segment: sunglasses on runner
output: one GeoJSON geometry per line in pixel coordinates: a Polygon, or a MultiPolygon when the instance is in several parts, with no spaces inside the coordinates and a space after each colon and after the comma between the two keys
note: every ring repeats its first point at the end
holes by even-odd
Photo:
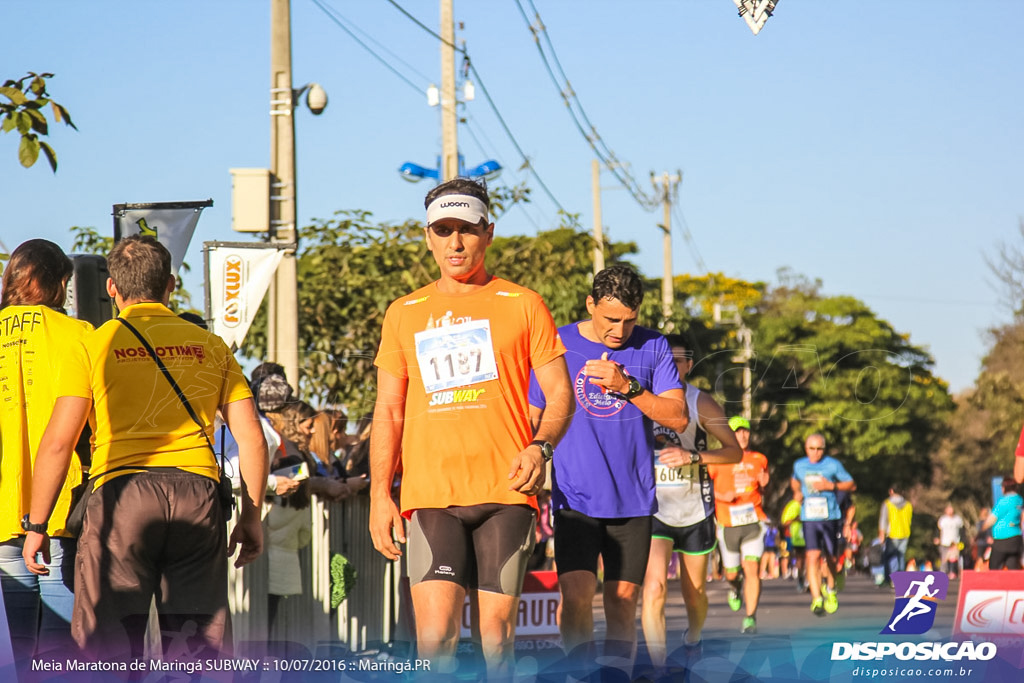
{"type": "Polygon", "coordinates": [[[435,224],[430,226],[430,230],[439,238],[447,238],[457,231],[462,235],[480,236],[485,229],[478,225],[472,225],[464,223],[456,227],[444,224],[440,225],[435,224]]]}

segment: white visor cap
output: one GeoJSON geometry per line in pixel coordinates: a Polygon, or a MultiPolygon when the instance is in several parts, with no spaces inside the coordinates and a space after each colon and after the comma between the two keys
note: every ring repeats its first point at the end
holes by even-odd
{"type": "Polygon", "coordinates": [[[479,224],[482,220],[489,223],[487,207],[479,198],[461,194],[449,194],[438,197],[427,206],[427,227],[438,221],[447,218],[454,218],[473,225],[479,224]]]}

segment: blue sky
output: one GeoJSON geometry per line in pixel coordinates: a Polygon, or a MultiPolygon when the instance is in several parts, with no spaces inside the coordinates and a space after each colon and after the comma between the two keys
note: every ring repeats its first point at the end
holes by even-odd
{"type": "MultiPolygon", "coordinates": [[[[937,372],[957,391],[972,384],[985,346],[984,329],[1009,320],[1009,310],[985,263],[1002,242],[1015,243],[1024,206],[1024,128],[1018,123],[1024,104],[1019,69],[1024,53],[1015,20],[1021,5],[1013,0],[863,0],[847,3],[783,0],[759,36],[752,36],[730,0],[557,2],[535,0],[568,78],[601,136],[648,190],[648,173],[683,170],[678,211],[697,251],[674,233],[674,272],[699,273],[697,253],[709,269],[745,279],[773,281],[782,266],[823,281],[825,293],[854,295],[937,358],[937,372]]],[[[0,136],[0,239],[11,248],[25,238],[43,236],[70,247],[70,225],[91,225],[110,232],[112,203],[215,199],[204,213],[187,259],[199,273],[201,241],[251,239],[230,230],[230,168],[269,166],[269,2],[265,0],[95,1],[3,2],[6,33],[0,44],[0,74],[12,78],[30,70],[55,72],[50,93],[70,110],[80,131],[57,128],[50,137],[61,162],[56,176],[42,162],[27,171],[17,165],[15,136],[0,136]]],[[[422,91],[440,81],[438,42],[383,0],[321,0],[387,50],[374,48],[417,87],[397,78],[337,27],[312,0],[292,0],[294,84],[317,80],[329,93],[330,105],[322,116],[296,112],[300,222],[342,209],[367,209],[384,222],[421,216],[425,185],[405,184],[395,171],[404,160],[431,166],[440,148],[439,118],[422,91]]],[[[455,1],[456,18],[474,64],[515,138],[559,203],[591,227],[590,153],[550,81],[514,0],[455,1]]],[[[459,144],[469,164],[496,157],[506,168],[502,182],[530,181],[534,204],[511,212],[498,225],[499,234],[531,233],[554,225],[557,208],[519,168],[521,160],[476,84],[478,98],[465,106],[459,144]]],[[[603,198],[604,223],[611,238],[639,243],[638,265],[650,277],[662,272],[660,212],[646,212],[605,172],[603,198]]],[[[439,22],[437,1],[404,0],[403,7],[433,28],[439,22]]],[[[202,282],[195,273],[186,282],[198,294],[202,282]]]]}

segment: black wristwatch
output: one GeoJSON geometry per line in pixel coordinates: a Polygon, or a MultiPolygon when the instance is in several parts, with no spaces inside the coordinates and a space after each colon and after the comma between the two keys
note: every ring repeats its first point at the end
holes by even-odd
{"type": "Polygon", "coordinates": [[[550,442],[542,440],[533,440],[530,445],[535,445],[539,446],[545,463],[551,461],[553,457],[554,449],[553,445],[550,442]]]}
{"type": "Polygon", "coordinates": [[[627,377],[630,386],[624,396],[628,401],[638,396],[644,392],[644,388],[636,378],[632,377],[627,377]]]}
{"type": "Polygon", "coordinates": [[[21,521],[21,528],[27,532],[29,531],[41,534],[47,534],[47,523],[39,524],[32,524],[29,520],[29,514],[26,512],[21,521]]]}
{"type": "Polygon", "coordinates": [[[690,450],[690,465],[696,464],[700,464],[702,462],[702,458],[700,452],[696,450],[690,450]]]}

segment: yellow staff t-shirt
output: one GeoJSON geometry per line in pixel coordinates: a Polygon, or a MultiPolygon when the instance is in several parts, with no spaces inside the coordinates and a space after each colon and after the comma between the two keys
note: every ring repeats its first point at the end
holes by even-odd
{"type": "MultiPolygon", "coordinates": [[[[5,541],[23,533],[19,521],[29,511],[33,468],[38,445],[49,421],[58,392],[58,367],[70,348],[94,328],[87,322],[71,318],[61,311],[38,305],[28,306],[15,305],[0,310],[0,511],[0,541],[5,541]]],[[[48,531],[51,536],[66,536],[64,525],[69,507],[71,489],[81,481],[81,466],[77,456],[73,454],[66,478],[51,516],[48,531]]]]}

